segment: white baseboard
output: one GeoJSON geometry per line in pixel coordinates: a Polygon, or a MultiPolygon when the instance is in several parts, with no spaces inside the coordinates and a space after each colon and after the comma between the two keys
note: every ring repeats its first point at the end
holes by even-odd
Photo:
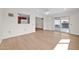
{"type": "Polygon", "coordinates": [[[75,35],[79,35],[79,33],[69,33],[75,35]]]}
{"type": "MultiPolygon", "coordinates": [[[[25,33],[13,35],[3,37],[1,41],[0,39],[0,44],[2,41],[2,40],[14,37],[20,36],[21,35],[30,34],[29,32],[27,33],[25,33]]],[[[31,33],[32,33],[36,32],[34,31],[32,32],[31,33]]]]}

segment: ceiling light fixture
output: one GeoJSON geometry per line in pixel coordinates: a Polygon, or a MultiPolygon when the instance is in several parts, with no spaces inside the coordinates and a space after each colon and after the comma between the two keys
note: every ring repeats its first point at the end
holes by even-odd
{"type": "Polygon", "coordinates": [[[47,15],[51,13],[48,11],[44,13],[47,15]]]}
{"type": "Polygon", "coordinates": [[[66,9],[68,8],[64,8],[64,12],[66,9]]]}

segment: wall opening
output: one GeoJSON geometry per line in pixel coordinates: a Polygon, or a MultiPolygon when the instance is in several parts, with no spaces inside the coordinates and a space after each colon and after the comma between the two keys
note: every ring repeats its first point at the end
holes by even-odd
{"type": "Polygon", "coordinates": [[[35,26],[36,31],[39,30],[43,30],[43,22],[44,18],[38,17],[36,17],[36,28],[35,26]]]}

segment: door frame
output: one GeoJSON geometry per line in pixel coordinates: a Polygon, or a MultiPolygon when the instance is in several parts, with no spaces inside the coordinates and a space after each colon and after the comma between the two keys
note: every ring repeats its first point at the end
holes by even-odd
{"type": "Polygon", "coordinates": [[[41,18],[41,20],[43,20],[42,24],[43,22],[42,28],[38,28],[39,29],[44,30],[44,18],[42,17],[35,17],[35,30],[37,29],[36,27],[37,23],[37,19],[36,18],[41,18]]]}

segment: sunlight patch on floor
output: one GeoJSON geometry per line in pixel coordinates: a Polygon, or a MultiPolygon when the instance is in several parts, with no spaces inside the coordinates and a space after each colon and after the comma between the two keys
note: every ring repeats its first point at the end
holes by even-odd
{"type": "Polygon", "coordinates": [[[70,39],[62,39],[58,42],[61,44],[70,43],[70,39]]]}
{"type": "Polygon", "coordinates": [[[69,42],[70,44],[70,39],[61,39],[54,49],[55,50],[68,50],[69,42]]]}

